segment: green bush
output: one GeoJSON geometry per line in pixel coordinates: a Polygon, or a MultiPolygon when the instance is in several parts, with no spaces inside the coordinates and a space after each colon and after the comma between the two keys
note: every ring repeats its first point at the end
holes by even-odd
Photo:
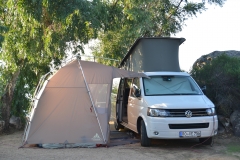
{"type": "Polygon", "coordinates": [[[237,109],[240,109],[240,59],[235,57],[230,57],[225,54],[223,54],[215,58],[208,62],[204,65],[202,67],[194,66],[190,73],[191,75],[201,87],[205,85],[207,88],[206,92],[206,96],[210,98],[212,100],[216,107],[217,113],[223,115],[227,117],[229,117],[232,112],[237,109]]]}
{"type": "Polygon", "coordinates": [[[118,87],[117,86],[113,86],[112,89],[112,93],[117,94],[118,92],[118,87]]]}

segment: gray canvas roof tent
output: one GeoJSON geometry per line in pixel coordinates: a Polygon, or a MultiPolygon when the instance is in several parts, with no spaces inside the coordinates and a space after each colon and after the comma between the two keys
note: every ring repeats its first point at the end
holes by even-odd
{"type": "Polygon", "coordinates": [[[141,72],[167,71],[173,71],[177,72],[181,71],[179,65],[179,61],[178,57],[179,47],[185,40],[184,38],[161,37],[151,38],[147,38],[143,37],[145,38],[138,38],[132,46],[129,51],[126,55],[121,62],[119,67],[130,71],[141,72]]]}
{"type": "Polygon", "coordinates": [[[36,96],[28,124],[27,124],[23,138],[23,145],[28,144],[47,144],[51,143],[56,144],[89,144],[93,145],[100,144],[107,144],[109,137],[109,122],[111,110],[110,103],[110,97],[113,78],[120,77],[146,77],[146,74],[128,71],[113,67],[91,62],[78,60],[74,60],[62,68],[51,77],[45,81],[42,88],[36,96]]]}

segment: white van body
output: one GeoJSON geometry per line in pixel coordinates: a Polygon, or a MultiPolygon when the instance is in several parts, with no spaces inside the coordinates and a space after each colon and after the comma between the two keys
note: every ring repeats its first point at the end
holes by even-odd
{"type": "Polygon", "coordinates": [[[217,135],[218,121],[214,105],[204,94],[202,90],[189,74],[181,71],[179,64],[179,60],[178,55],[179,47],[185,40],[185,38],[165,37],[139,37],[134,43],[120,63],[119,67],[126,70],[145,73],[150,78],[136,78],[130,79],[124,78],[120,80],[116,102],[116,115],[115,128],[119,129],[124,126],[141,135],[141,146],[149,146],[151,143],[151,139],[169,139],[192,138],[199,138],[199,141],[206,144],[212,144],[212,136],[217,135]]]}
{"type": "Polygon", "coordinates": [[[150,146],[150,139],[174,139],[195,138],[199,138],[200,142],[207,141],[210,139],[210,143],[212,143],[212,136],[217,135],[218,123],[218,119],[215,113],[215,106],[204,94],[201,89],[189,74],[184,72],[159,72],[144,72],[150,78],[121,79],[119,85],[118,94],[116,98],[116,113],[115,128],[118,129],[123,127],[123,126],[137,133],[141,134],[141,142],[142,146],[150,146]]]}

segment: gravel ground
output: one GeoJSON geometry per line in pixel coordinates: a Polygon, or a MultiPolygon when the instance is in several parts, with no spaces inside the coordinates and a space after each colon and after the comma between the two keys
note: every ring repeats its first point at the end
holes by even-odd
{"type": "MultiPolygon", "coordinates": [[[[213,147],[204,145],[198,145],[197,139],[187,140],[155,140],[152,147],[141,147],[139,141],[132,144],[128,144],[108,147],[88,148],[82,148],[50,149],[46,149],[34,147],[30,148],[23,148],[17,149],[21,144],[21,142],[23,131],[16,131],[13,133],[8,135],[4,134],[0,135],[0,160],[30,160],[34,159],[39,160],[47,160],[51,159],[66,160],[82,159],[87,160],[96,160],[100,159],[103,160],[114,159],[129,160],[127,159],[136,160],[140,160],[144,159],[151,160],[171,160],[175,159],[180,160],[238,160],[240,159],[240,138],[232,136],[217,136],[214,143],[213,147]]],[[[119,135],[126,136],[128,132],[121,131],[119,135]]]]}

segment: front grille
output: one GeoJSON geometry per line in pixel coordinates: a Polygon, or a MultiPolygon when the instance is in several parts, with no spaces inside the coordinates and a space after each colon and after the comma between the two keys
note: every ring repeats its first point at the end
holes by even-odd
{"type": "Polygon", "coordinates": [[[186,117],[185,112],[189,110],[192,112],[192,117],[195,117],[208,116],[207,111],[206,113],[206,109],[168,109],[169,113],[169,117],[186,117]]]}
{"type": "Polygon", "coordinates": [[[208,128],[209,127],[209,123],[191,123],[189,124],[169,124],[169,128],[172,129],[191,129],[204,128],[208,128]]]}

